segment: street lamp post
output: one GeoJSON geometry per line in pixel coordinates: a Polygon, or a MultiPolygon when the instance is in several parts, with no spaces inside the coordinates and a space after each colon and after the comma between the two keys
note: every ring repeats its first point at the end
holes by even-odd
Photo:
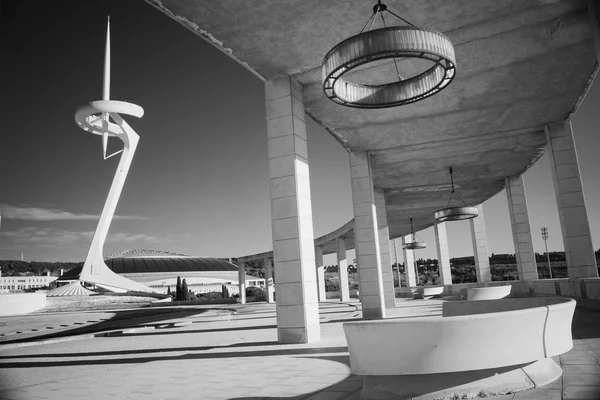
{"type": "Polygon", "coordinates": [[[546,253],[550,279],[552,279],[552,273],[550,259],[547,244],[547,240],[549,237],[548,232],[548,228],[546,227],[542,227],[541,229],[542,237],[545,243],[545,245],[546,253]]]}

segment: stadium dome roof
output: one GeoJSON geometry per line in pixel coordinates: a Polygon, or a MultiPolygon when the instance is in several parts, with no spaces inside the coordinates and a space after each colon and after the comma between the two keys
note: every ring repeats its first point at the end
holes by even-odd
{"type": "Polygon", "coordinates": [[[126,273],[141,273],[164,272],[177,272],[196,271],[200,272],[213,271],[237,271],[239,267],[226,261],[214,258],[180,257],[134,257],[130,258],[114,258],[105,260],[106,265],[114,272],[119,274],[126,273]]]}
{"type": "MultiPolygon", "coordinates": [[[[213,258],[187,257],[133,257],[127,258],[119,257],[105,260],[106,265],[114,272],[119,274],[132,273],[153,273],[176,272],[202,272],[237,271],[239,267],[224,260],[213,258]]],[[[78,279],[81,272],[82,267],[75,267],[64,274],[58,279],[61,281],[78,279]]]]}

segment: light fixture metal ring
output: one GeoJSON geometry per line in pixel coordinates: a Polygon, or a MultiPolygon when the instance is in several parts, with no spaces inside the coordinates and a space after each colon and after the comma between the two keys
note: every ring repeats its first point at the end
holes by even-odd
{"type": "Polygon", "coordinates": [[[474,218],[478,216],[478,208],[465,206],[466,207],[455,207],[447,208],[436,211],[434,216],[437,222],[441,222],[463,220],[470,219],[474,218]]]}
{"type": "Polygon", "coordinates": [[[421,242],[416,241],[412,242],[409,242],[402,245],[402,249],[409,250],[423,249],[427,247],[426,243],[425,242],[421,242]]]}
{"type": "Polygon", "coordinates": [[[396,26],[366,31],[342,41],[327,53],[322,64],[323,89],[327,97],[336,103],[351,107],[362,108],[385,108],[403,105],[418,101],[437,93],[448,85],[455,78],[456,64],[453,45],[446,36],[438,32],[410,26],[396,26]],[[381,60],[399,57],[425,59],[435,63],[432,67],[413,77],[395,82],[378,85],[367,85],[352,82],[343,78],[346,73],[359,66],[381,60]]]}

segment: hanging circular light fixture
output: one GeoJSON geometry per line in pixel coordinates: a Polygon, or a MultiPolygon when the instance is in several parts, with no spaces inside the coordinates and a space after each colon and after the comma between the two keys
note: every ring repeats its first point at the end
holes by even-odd
{"type": "Polygon", "coordinates": [[[466,204],[460,196],[456,193],[453,180],[453,171],[452,167],[449,167],[449,171],[451,180],[451,191],[446,208],[436,211],[434,215],[437,222],[441,222],[463,220],[470,219],[474,218],[478,216],[478,211],[477,207],[471,207],[466,204]],[[453,196],[454,194],[462,202],[463,206],[453,207],[449,207],[453,196]]]}
{"type": "Polygon", "coordinates": [[[414,231],[413,220],[414,219],[410,218],[411,227],[411,231],[412,241],[410,242],[404,243],[402,246],[403,249],[410,250],[423,249],[427,247],[426,243],[423,241],[417,241],[417,237],[414,231]]]}
{"type": "Polygon", "coordinates": [[[390,10],[379,0],[373,8],[373,13],[359,34],[346,39],[331,49],[324,58],[322,66],[323,90],[329,99],[341,105],[358,108],[384,108],[404,105],[424,99],[438,92],[447,86],[454,79],[456,68],[455,55],[453,45],[447,37],[439,32],[419,28],[390,10]],[[397,81],[380,84],[364,84],[348,80],[343,77],[350,71],[357,67],[392,58],[397,76],[397,81]],[[423,71],[410,77],[401,76],[396,58],[427,60],[431,66],[423,71]],[[388,27],[384,18],[384,12],[388,12],[409,25],[388,27]],[[372,29],[379,13],[384,28],[372,29]],[[369,30],[364,30],[370,24],[369,30]]]}

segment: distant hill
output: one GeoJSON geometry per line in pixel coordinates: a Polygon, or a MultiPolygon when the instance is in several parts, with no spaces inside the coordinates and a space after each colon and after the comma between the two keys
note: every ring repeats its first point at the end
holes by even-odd
{"type": "Polygon", "coordinates": [[[35,276],[45,275],[47,271],[53,276],[58,276],[60,273],[60,269],[67,271],[78,266],[83,266],[82,262],[78,263],[68,262],[42,262],[32,261],[32,262],[16,260],[0,260],[0,268],[3,276],[22,276],[26,275],[35,276]]]}

